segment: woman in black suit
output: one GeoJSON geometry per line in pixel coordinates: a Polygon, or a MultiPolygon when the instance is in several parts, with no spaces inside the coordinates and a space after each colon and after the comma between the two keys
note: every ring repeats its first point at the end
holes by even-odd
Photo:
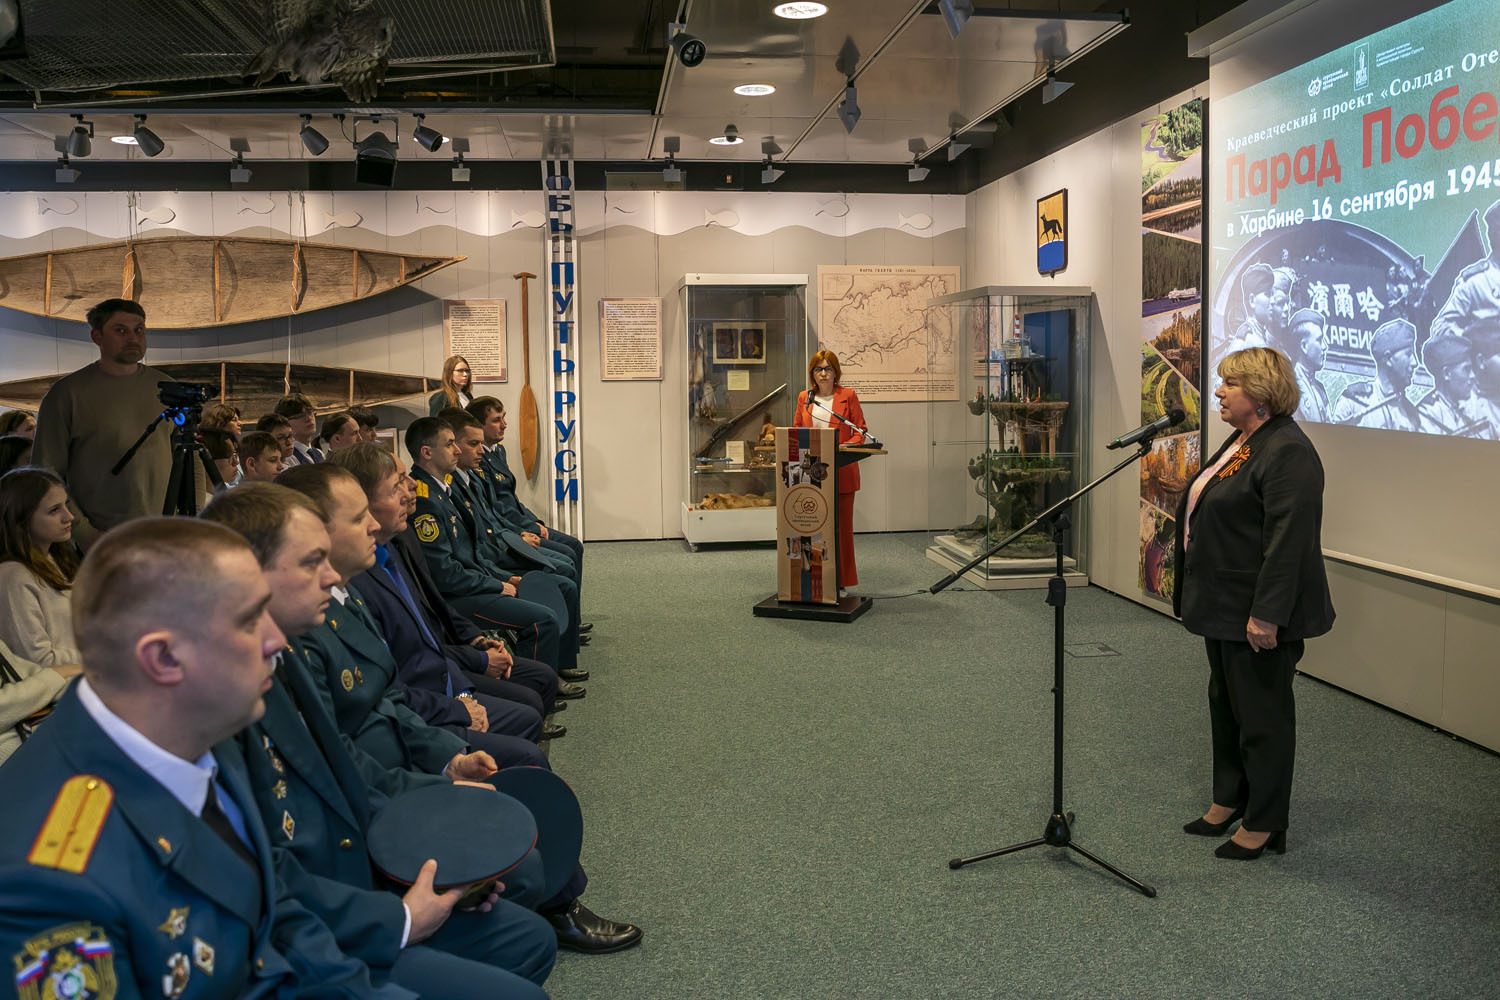
{"type": "Polygon", "coordinates": [[[1210,670],[1209,698],[1213,751],[1213,805],[1204,816],[1185,825],[1185,832],[1218,837],[1243,816],[1241,828],[1214,852],[1221,858],[1252,860],[1268,849],[1285,854],[1295,740],[1295,716],[1292,681],[1306,639],[1327,633],[1334,620],[1321,549],[1323,470],[1315,448],[1291,417],[1301,401],[1292,366],[1278,350],[1251,347],[1228,355],[1217,367],[1220,418],[1236,430],[1190,486],[1178,511],[1175,548],[1178,576],[1173,608],[1190,632],[1205,637],[1210,670]]]}

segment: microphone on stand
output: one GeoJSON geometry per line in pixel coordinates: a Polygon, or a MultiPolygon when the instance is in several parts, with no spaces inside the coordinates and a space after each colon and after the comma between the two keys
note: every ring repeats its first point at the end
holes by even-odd
{"type": "Polygon", "coordinates": [[[865,428],[849,420],[821,403],[817,402],[811,391],[809,391],[808,402],[809,412],[815,406],[822,409],[835,419],[859,432],[866,440],[867,444],[876,447],[881,447],[878,439],[865,428]]]}
{"type": "Polygon", "coordinates": [[[1107,449],[1116,449],[1133,445],[1144,440],[1151,439],[1170,427],[1176,426],[1185,420],[1185,412],[1181,409],[1173,409],[1157,419],[1119,437],[1107,445],[1107,449]]]}

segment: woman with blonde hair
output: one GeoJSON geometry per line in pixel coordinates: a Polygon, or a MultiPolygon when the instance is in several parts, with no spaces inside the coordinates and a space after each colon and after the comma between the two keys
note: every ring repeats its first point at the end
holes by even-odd
{"type": "Polygon", "coordinates": [[[1320,546],[1324,472],[1315,448],[1293,418],[1301,396],[1290,360],[1276,350],[1255,346],[1229,354],[1217,365],[1219,417],[1235,431],[1190,485],[1177,512],[1175,547],[1176,585],[1174,609],[1190,632],[1204,637],[1209,665],[1209,700],[1213,757],[1212,806],[1203,816],[1184,825],[1185,833],[1220,837],[1241,817],[1243,825],[1214,852],[1221,859],[1255,860],[1266,850],[1285,854],[1295,745],[1295,711],[1292,682],[1306,639],[1327,633],[1335,620],[1320,546]]]}
{"type": "Polygon", "coordinates": [[[442,374],[441,389],[430,396],[429,405],[430,415],[435,416],[443,409],[449,407],[465,408],[472,400],[472,382],[469,364],[463,356],[455,355],[446,360],[442,374]]]}
{"type": "MultiPolygon", "coordinates": [[[[813,355],[808,364],[809,388],[799,394],[794,419],[795,427],[833,427],[837,432],[837,446],[864,443],[864,436],[850,425],[866,426],[857,394],[853,390],[840,385],[841,367],[833,351],[823,350],[813,355]]],[[[839,596],[843,597],[858,582],[853,547],[853,514],[854,496],[860,487],[859,466],[851,464],[838,470],[838,543],[837,552],[839,596]]]]}
{"type": "Polygon", "coordinates": [[[71,539],[74,516],[68,506],[68,494],[62,480],[50,470],[23,466],[0,477],[0,639],[18,656],[45,667],[81,662],[73,634],[69,593],[80,559],[71,539]]]}

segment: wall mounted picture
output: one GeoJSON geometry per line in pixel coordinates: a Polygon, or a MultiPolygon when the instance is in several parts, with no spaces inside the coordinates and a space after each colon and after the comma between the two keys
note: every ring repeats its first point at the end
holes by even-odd
{"type": "Polygon", "coordinates": [[[1037,271],[1044,276],[1051,276],[1066,269],[1068,256],[1067,247],[1067,188],[1037,199],[1037,271]]]}
{"type": "Polygon", "coordinates": [[[736,322],[713,323],[713,365],[766,365],[766,323],[736,322]]]}

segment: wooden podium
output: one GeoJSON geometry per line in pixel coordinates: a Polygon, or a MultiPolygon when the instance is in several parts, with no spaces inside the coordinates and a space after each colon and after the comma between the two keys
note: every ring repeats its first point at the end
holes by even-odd
{"type": "Polygon", "coordinates": [[[851,622],[871,608],[871,598],[854,595],[838,598],[838,470],[870,457],[888,453],[881,448],[864,446],[838,447],[836,428],[779,428],[775,429],[777,485],[776,496],[777,524],[776,532],[778,592],[753,606],[754,616],[822,621],[851,622]]]}

